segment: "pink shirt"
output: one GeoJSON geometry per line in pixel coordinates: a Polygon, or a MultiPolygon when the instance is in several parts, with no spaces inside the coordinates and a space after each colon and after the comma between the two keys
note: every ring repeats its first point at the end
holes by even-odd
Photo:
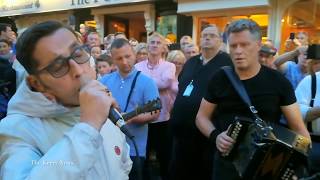
{"type": "Polygon", "coordinates": [[[162,58],[159,62],[160,63],[153,68],[152,68],[148,65],[148,61],[142,61],[138,63],[135,65],[136,69],[140,71],[150,77],[155,81],[159,91],[161,103],[162,103],[162,107],[159,118],[155,121],[153,123],[165,121],[169,120],[170,116],[170,111],[172,107],[172,97],[170,94],[171,88],[173,85],[175,78],[175,73],[176,69],[174,64],[163,60],[162,58]]]}

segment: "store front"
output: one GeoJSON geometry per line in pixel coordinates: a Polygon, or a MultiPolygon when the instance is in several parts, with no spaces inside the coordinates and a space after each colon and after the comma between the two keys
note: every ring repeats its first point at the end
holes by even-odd
{"type": "Polygon", "coordinates": [[[198,18],[197,27],[197,32],[198,36],[197,40],[199,40],[199,36],[201,31],[203,28],[204,27],[209,24],[213,24],[217,25],[218,28],[222,35],[225,30],[226,30],[226,26],[231,22],[240,19],[249,19],[253,20],[257,22],[261,28],[262,34],[262,39],[263,41],[267,39],[267,31],[269,23],[268,18],[269,20],[269,15],[267,14],[250,14],[246,15],[229,16],[211,17],[200,17],[198,18]]]}
{"type": "Polygon", "coordinates": [[[320,43],[320,4],[320,0],[242,0],[240,4],[238,0],[226,0],[222,1],[216,0],[205,0],[201,1],[191,0],[178,0],[178,13],[186,15],[192,16],[193,20],[193,28],[192,35],[195,42],[199,42],[201,27],[204,25],[212,23],[216,24],[221,32],[223,32],[226,24],[239,18],[249,18],[258,22],[262,29],[263,40],[270,39],[274,42],[276,48],[280,49],[280,53],[283,52],[284,44],[285,40],[289,37],[289,34],[293,32],[296,33],[301,31],[308,33],[310,37],[309,39],[310,43],[320,43]]]}
{"type": "Polygon", "coordinates": [[[59,21],[63,23],[64,24],[69,24],[69,17],[74,13],[71,11],[62,11],[60,12],[56,12],[42,13],[41,15],[37,14],[23,15],[16,16],[14,17],[16,25],[17,25],[18,33],[19,34],[29,27],[33,25],[44,21],[53,20],[59,21]]]}
{"type": "Polygon", "coordinates": [[[295,33],[296,36],[298,32],[304,32],[308,34],[309,38],[309,43],[315,43],[320,44],[320,0],[296,0],[290,2],[288,6],[283,8],[284,12],[281,21],[281,51],[284,51],[285,47],[284,46],[285,42],[289,37],[291,33],[295,33]]]}
{"type": "Polygon", "coordinates": [[[103,7],[91,8],[91,14],[93,15],[97,25],[97,30],[100,34],[102,38],[103,37],[109,34],[117,32],[124,32],[128,38],[134,38],[139,41],[146,41],[147,34],[155,30],[155,11],[154,4],[150,2],[145,2],[143,3],[137,3],[124,6],[103,7]]]}
{"type": "Polygon", "coordinates": [[[4,0],[0,2],[0,8],[1,12],[0,17],[4,17],[8,16],[15,20],[15,22],[20,32],[36,23],[49,20],[57,20],[67,25],[71,25],[77,30],[79,30],[79,25],[83,23],[86,24],[90,24],[95,26],[99,34],[103,37],[109,33],[113,33],[116,31],[122,31],[126,33],[128,37],[133,37],[139,40],[143,40],[148,32],[154,31],[155,10],[154,9],[153,0],[111,0],[113,1],[105,0],[57,0],[53,1],[39,0],[26,0],[22,1],[14,0],[4,0]]]}
{"type": "Polygon", "coordinates": [[[202,1],[190,0],[178,0],[178,13],[186,15],[192,16],[193,20],[193,27],[192,36],[195,42],[195,43],[199,43],[200,33],[203,27],[208,24],[216,24],[221,34],[223,33],[227,24],[234,20],[244,18],[248,18],[257,21],[262,28],[263,39],[267,39],[268,35],[269,17],[268,13],[269,9],[269,4],[268,0],[242,0],[240,4],[239,1],[233,0],[227,0],[223,1],[211,0],[213,1],[207,0],[202,1]]]}
{"type": "Polygon", "coordinates": [[[124,13],[109,15],[105,15],[104,17],[105,19],[104,24],[105,22],[104,29],[105,35],[118,32],[124,32],[128,38],[133,38],[139,41],[139,42],[144,41],[146,41],[147,34],[145,26],[145,22],[144,13],[142,12],[134,12],[132,13],[124,13]]]}

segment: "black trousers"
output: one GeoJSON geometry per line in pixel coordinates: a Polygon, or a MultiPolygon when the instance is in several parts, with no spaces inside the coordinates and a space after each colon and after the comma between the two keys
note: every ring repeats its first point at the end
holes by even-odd
{"type": "Polygon", "coordinates": [[[143,157],[132,156],[130,157],[133,162],[132,168],[129,174],[129,180],[142,180],[146,179],[144,177],[144,168],[145,158],[143,157]]]}
{"type": "Polygon", "coordinates": [[[214,163],[213,178],[215,180],[239,180],[241,179],[235,167],[232,163],[231,161],[227,160],[220,156],[221,155],[217,152],[216,151],[214,158],[214,163]]]}
{"type": "Polygon", "coordinates": [[[320,172],[320,142],[317,142],[313,141],[312,144],[312,148],[310,152],[309,153],[309,158],[308,156],[309,164],[309,170],[311,174],[312,172],[312,174],[320,172]]]}
{"type": "Polygon", "coordinates": [[[6,117],[6,113],[4,112],[0,112],[0,120],[6,117]]]}
{"type": "Polygon", "coordinates": [[[211,180],[212,178],[213,160],[213,156],[214,150],[213,146],[209,144],[209,142],[206,137],[205,137],[200,134],[195,134],[191,132],[189,133],[194,135],[187,137],[178,137],[174,136],[173,139],[172,151],[171,160],[169,171],[169,176],[170,180],[211,180]]]}
{"type": "Polygon", "coordinates": [[[159,161],[160,167],[160,173],[162,180],[167,180],[168,172],[168,168],[170,153],[170,141],[168,129],[168,121],[163,121],[165,122],[151,123],[149,125],[147,146],[147,148],[146,166],[148,166],[150,154],[151,152],[155,152],[156,156],[159,161]]]}

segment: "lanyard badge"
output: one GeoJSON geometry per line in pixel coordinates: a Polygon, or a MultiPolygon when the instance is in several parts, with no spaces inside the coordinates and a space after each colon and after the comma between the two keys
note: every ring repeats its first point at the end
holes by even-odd
{"type": "Polygon", "coordinates": [[[193,79],[186,88],[183,94],[183,96],[189,97],[190,96],[192,92],[194,87],[193,84],[193,79]]]}

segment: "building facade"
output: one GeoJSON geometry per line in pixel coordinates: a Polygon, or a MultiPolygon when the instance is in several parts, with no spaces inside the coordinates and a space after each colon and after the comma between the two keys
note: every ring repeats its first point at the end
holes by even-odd
{"type": "Polygon", "coordinates": [[[275,45],[278,49],[282,49],[284,42],[289,36],[290,32],[297,32],[301,31],[308,32],[311,38],[310,42],[318,42],[320,26],[319,22],[320,14],[320,0],[200,0],[177,0],[178,4],[178,8],[177,13],[191,16],[193,20],[193,36],[196,42],[198,42],[201,28],[204,25],[212,23],[216,24],[221,32],[223,32],[228,23],[234,20],[242,18],[249,18],[258,22],[262,29],[263,40],[269,39],[273,40],[275,45]]]}
{"type": "Polygon", "coordinates": [[[155,31],[155,9],[153,0],[53,0],[33,0],[17,1],[0,0],[0,17],[8,17],[14,20],[18,29],[18,33],[23,31],[32,25],[47,20],[57,20],[65,24],[74,26],[77,31],[81,23],[90,22],[94,22],[98,33],[103,37],[109,33],[113,33],[117,31],[125,32],[128,37],[134,37],[140,40],[149,32],[155,31]]]}
{"type": "Polygon", "coordinates": [[[57,20],[67,24],[74,25],[77,31],[80,23],[89,22],[94,21],[98,32],[103,37],[108,34],[120,31],[125,32],[128,37],[133,37],[140,41],[145,41],[145,39],[150,32],[157,30],[165,36],[169,34],[174,34],[177,41],[182,35],[191,35],[196,43],[198,43],[201,29],[204,25],[212,23],[216,24],[223,33],[227,24],[234,20],[242,18],[249,18],[258,22],[262,29],[263,40],[269,39],[273,40],[275,45],[278,49],[282,49],[284,42],[288,37],[291,32],[297,32],[301,31],[308,32],[312,43],[319,43],[320,31],[320,0],[53,0],[26,0],[22,1],[14,0],[0,0],[0,17],[9,17],[13,19],[17,25],[20,32],[33,24],[47,20],[57,20]]]}

